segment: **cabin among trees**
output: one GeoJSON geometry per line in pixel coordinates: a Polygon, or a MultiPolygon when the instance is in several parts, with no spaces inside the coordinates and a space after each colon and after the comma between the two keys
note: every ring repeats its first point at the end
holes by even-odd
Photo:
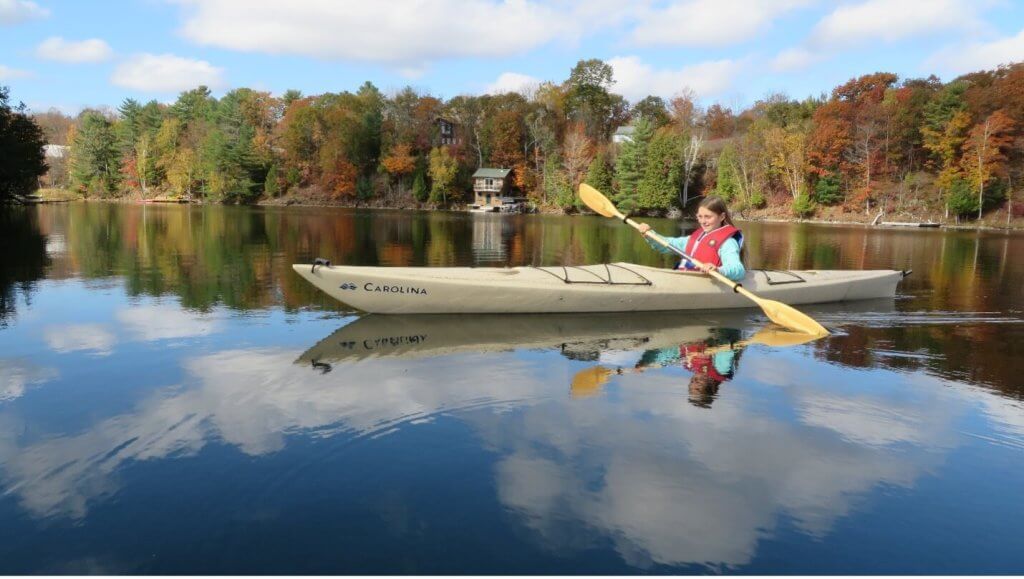
{"type": "Polygon", "coordinates": [[[512,192],[512,169],[480,168],[472,175],[474,194],[474,202],[470,209],[481,211],[511,211],[518,210],[518,206],[524,199],[514,196],[512,192]]]}
{"type": "Polygon", "coordinates": [[[617,128],[612,137],[612,143],[619,144],[626,142],[632,142],[635,131],[635,127],[631,125],[626,125],[617,128]]]}
{"type": "Polygon", "coordinates": [[[438,139],[439,145],[454,145],[458,144],[455,127],[455,123],[445,118],[437,117],[438,133],[438,139]]]}

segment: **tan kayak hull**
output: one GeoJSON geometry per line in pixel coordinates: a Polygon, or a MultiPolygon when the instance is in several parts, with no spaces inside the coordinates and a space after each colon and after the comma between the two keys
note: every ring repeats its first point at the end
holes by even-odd
{"type": "MultiPolygon", "coordinates": [[[[400,314],[429,313],[549,313],[662,311],[745,308],[753,307],[752,302],[702,274],[676,271],[624,263],[574,267],[456,268],[327,266],[292,265],[296,272],[330,296],[357,309],[373,313],[400,314]]],[[[743,286],[762,297],[794,305],[893,297],[903,272],[892,270],[853,271],[815,270],[785,272],[755,270],[747,273],[743,286]]]]}

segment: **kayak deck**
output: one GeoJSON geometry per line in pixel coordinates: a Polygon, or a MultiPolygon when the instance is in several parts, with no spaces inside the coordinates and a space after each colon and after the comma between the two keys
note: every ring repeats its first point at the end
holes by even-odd
{"type": "MultiPolygon", "coordinates": [[[[295,271],[318,288],[342,302],[361,310],[374,313],[557,313],[612,311],[659,311],[742,308],[753,307],[752,302],[723,285],[700,273],[679,271],[625,263],[581,266],[486,268],[373,267],[294,264],[295,271]]],[[[820,303],[892,297],[904,273],[896,270],[848,271],[830,270],[777,271],[772,270],[750,270],[742,282],[744,287],[762,297],[790,304],[820,303]]]]}

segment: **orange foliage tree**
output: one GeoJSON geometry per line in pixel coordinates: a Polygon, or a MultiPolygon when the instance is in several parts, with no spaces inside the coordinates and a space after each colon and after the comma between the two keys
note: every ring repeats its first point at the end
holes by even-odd
{"type": "Polygon", "coordinates": [[[381,160],[381,164],[388,173],[399,180],[400,183],[404,182],[404,178],[415,171],[416,167],[416,158],[411,153],[411,148],[409,144],[402,143],[395,146],[389,155],[385,157],[381,160]]]}
{"type": "Polygon", "coordinates": [[[972,128],[964,144],[964,152],[961,164],[971,183],[978,189],[978,219],[982,216],[985,184],[995,175],[1004,171],[1007,158],[1004,151],[1013,141],[1012,131],[1015,123],[1004,111],[998,110],[972,128]]]}

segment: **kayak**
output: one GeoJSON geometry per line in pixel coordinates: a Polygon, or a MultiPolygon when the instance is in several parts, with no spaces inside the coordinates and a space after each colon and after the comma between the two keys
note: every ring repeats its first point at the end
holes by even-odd
{"type": "MultiPolygon", "coordinates": [[[[488,268],[372,267],[294,264],[293,269],[305,279],[335,299],[364,312],[390,314],[475,314],[620,312],[747,308],[756,307],[750,300],[704,274],[624,263],[579,266],[488,268]]],[[[793,305],[895,297],[896,285],[908,273],[895,270],[846,271],[842,270],[750,270],[741,282],[744,287],[761,297],[793,305]]]]}

